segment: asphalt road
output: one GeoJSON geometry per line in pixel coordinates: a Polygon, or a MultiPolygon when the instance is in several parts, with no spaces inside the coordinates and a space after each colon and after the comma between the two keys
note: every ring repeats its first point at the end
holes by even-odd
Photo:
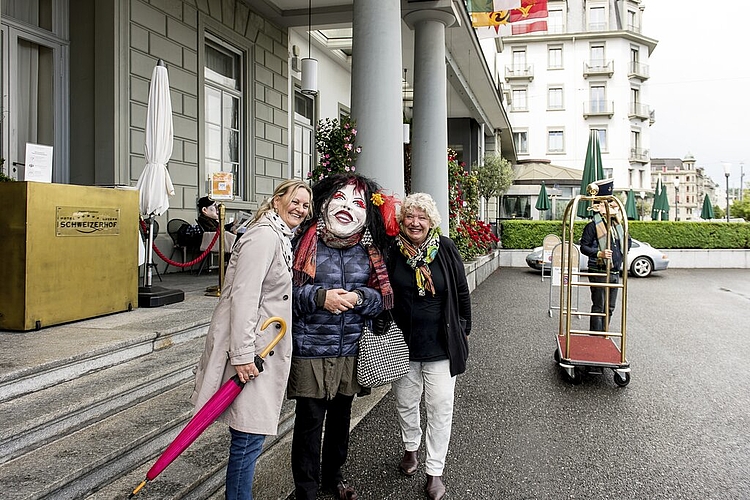
{"type": "MultiPolygon", "coordinates": [[[[498,270],[472,294],[474,318],[469,369],[457,382],[453,433],[444,477],[450,499],[750,499],[750,293],[750,270],[669,270],[646,279],[629,279],[628,330],[628,357],[633,377],[627,388],[616,387],[611,370],[602,375],[587,375],[579,386],[564,381],[553,359],[558,312],[548,315],[549,280],[541,282],[538,274],[518,267],[498,270]]],[[[346,474],[363,500],[398,499],[423,499],[424,467],[412,479],[400,475],[396,469],[402,453],[393,400],[390,392],[362,421],[352,434],[346,474]]],[[[581,291],[581,309],[588,308],[588,289],[581,291]]]]}

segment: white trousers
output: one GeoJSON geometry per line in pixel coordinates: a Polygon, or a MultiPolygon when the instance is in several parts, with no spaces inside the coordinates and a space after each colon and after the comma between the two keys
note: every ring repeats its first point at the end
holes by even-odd
{"type": "Polygon", "coordinates": [[[433,476],[442,476],[451,433],[454,398],[455,377],[451,377],[449,360],[433,362],[410,362],[409,374],[392,383],[404,448],[408,451],[416,451],[420,446],[422,435],[420,416],[420,404],[423,392],[425,403],[427,422],[425,437],[426,453],[425,469],[427,474],[433,476]]]}

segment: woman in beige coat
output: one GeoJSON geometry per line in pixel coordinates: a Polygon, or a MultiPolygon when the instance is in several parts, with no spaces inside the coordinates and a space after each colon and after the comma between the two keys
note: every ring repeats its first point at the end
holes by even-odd
{"type": "Polygon", "coordinates": [[[226,478],[226,499],[231,500],[252,500],[252,484],[255,466],[266,435],[276,434],[291,361],[291,335],[286,334],[266,360],[262,374],[258,372],[253,359],[278,333],[274,328],[259,329],[269,317],[280,316],[291,326],[292,314],[292,261],[291,238],[296,227],[309,217],[312,198],[310,187],[304,181],[288,180],[279,185],[272,197],[260,207],[250,227],[234,246],[228,266],[221,297],[212,317],[203,353],[198,366],[192,401],[198,409],[230,378],[236,374],[243,383],[251,381],[218,419],[229,425],[232,440],[226,478]]]}

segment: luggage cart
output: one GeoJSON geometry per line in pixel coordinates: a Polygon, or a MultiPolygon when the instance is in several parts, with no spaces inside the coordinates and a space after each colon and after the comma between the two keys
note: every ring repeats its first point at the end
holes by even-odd
{"type": "MultiPolygon", "coordinates": [[[[623,204],[619,199],[611,195],[597,196],[598,187],[595,183],[588,186],[588,195],[579,195],[569,202],[565,210],[563,219],[562,260],[566,265],[568,279],[561,284],[560,289],[559,325],[556,336],[557,348],[554,354],[554,359],[561,368],[566,379],[572,383],[580,383],[583,373],[602,374],[609,368],[613,371],[615,384],[623,388],[629,384],[631,376],[630,365],[626,358],[627,304],[627,284],[628,272],[625,264],[621,282],[617,283],[610,283],[610,275],[613,271],[608,266],[606,274],[607,279],[606,283],[594,283],[585,278],[594,275],[605,276],[601,273],[583,272],[574,272],[573,266],[578,267],[578,261],[569,258],[575,249],[574,242],[574,224],[579,203],[604,201],[607,208],[606,218],[607,242],[611,244],[609,216],[610,212],[609,203],[616,202],[621,214],[625,242],[629,241],[628,225],[623,204]],[[595,313],[572,310],[572,296],[579,288],[593,286],[622,289],[619,295],[620,307],[620,331],[613,331],[609,316],[609,294],[605,293],[605,302],[604,313],[595,313]],[[604,331],[595,331],[574,327],[572,319],[573,314],[587,318],[591,316],[603,316],[604,331]]],[[[622,247],[623,263],[627,262],[627,243],[622,247]]]]}
{"type": "MultiPolygon", "coordinates": [[[[567,262],[562,259],[562,243],[558,243],[553,249],[550,259],[550,277],[548,314],[551,319],[554,310],[560,310],[560,303],[554,302],[556,295],[559,299],[560,293],[554,290],[564,285],[570,277],[567,273],[567,262]]],[[[574,276],[578,274],[579,268],[580,254],[577,248],[573,246],[572,250],[566,253],[565,259],[572,258],[572,272],[574,276]]],[[[575,299],[571,306],[571,312],[576,313],[579,319],[581,314],[578,314],[579,300],[579,288],[575,289],[575,299]]]]}

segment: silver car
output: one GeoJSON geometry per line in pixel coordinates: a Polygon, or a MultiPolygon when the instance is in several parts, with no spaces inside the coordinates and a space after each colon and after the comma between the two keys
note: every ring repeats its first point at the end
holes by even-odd
{"type": "MultiPolygon", "coordinates": [[[[666,270],[668,266],[669,262],[667,255],[651,246],[647,243],[631,238],[632,242],[632,246],[628,252],[628,268],[632,276],[642,278],[650,276],[652,272],[666,270]]],[[[526,256],[527,265],[532,268],[541,271],[543,262],[543,247],[540,246],[533,249],[533,251],[526,256]]],[[[588,257],[581,253],[580,254],[579,270],[583,271],[587,270],[588,257]]],[[[550,264],[548,263],[544,266],[549,270],[550,264]]],[[[576,244],[576,247],[580,250],[580,246],[576,244]]]]}

